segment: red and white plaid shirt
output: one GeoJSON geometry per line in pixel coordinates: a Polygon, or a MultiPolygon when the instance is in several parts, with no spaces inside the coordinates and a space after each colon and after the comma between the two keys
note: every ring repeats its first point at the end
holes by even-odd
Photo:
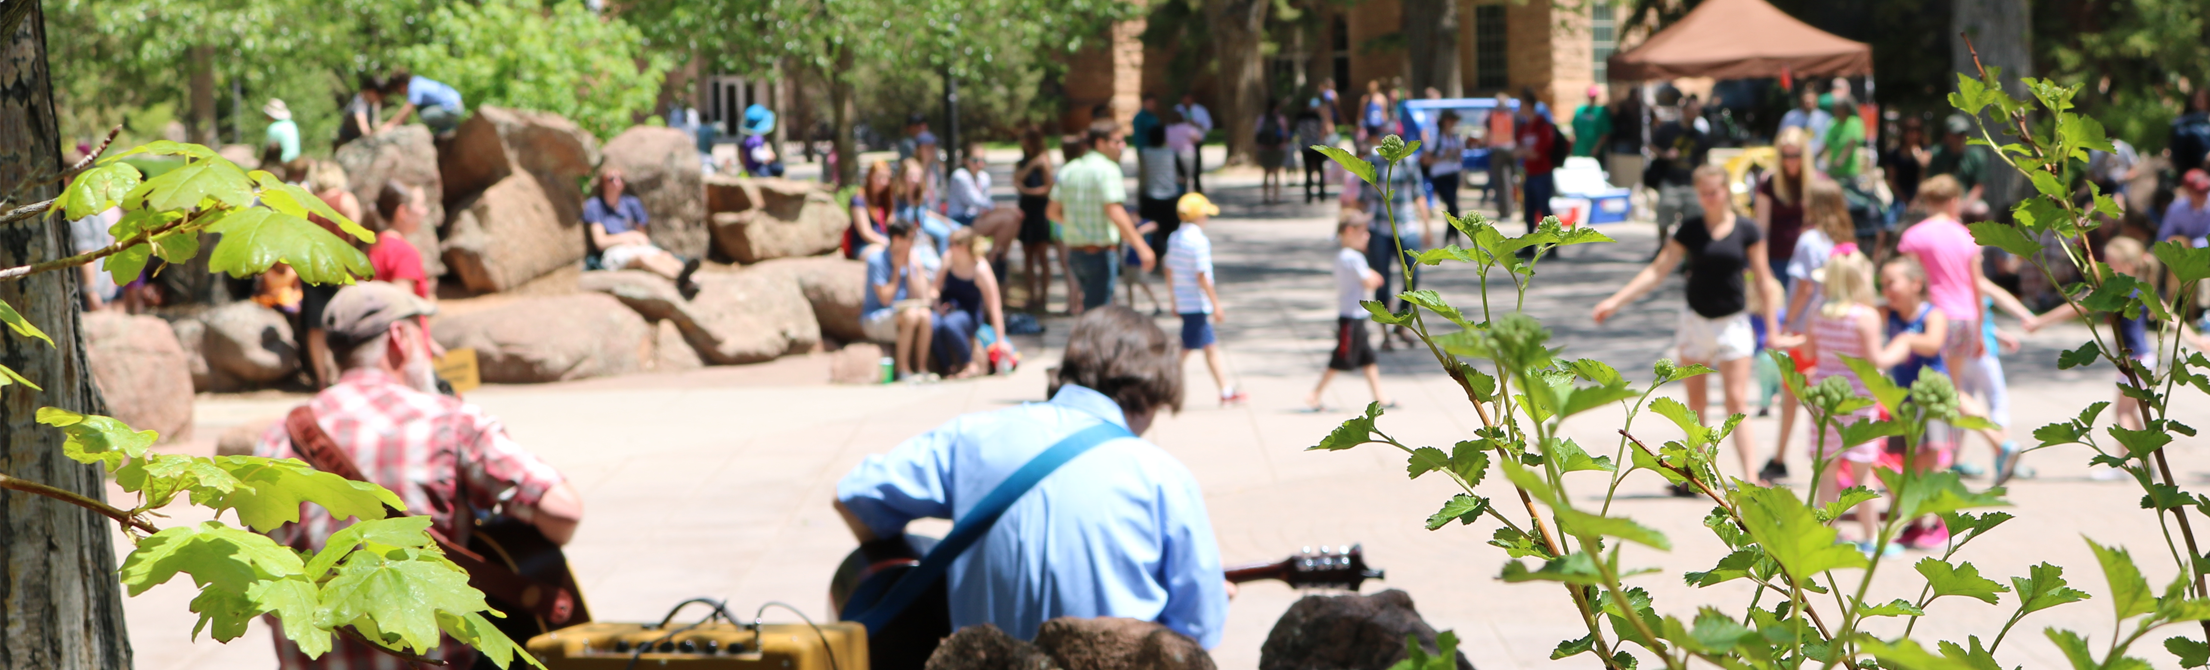
{"type": "MultiPolygon", "coordinates": [[[[558,472],[514,442],[497,419],[456,398],[417,391],[389,373],[368,367],[346,371],[338,382],[309,401],[320,426],[368,478],[397,494],[411,514],[433,516],[435,529],[454,539],[463,521],[453,515],[463,476],[471,508],[499,511],[523,521],[530,521],[543,494],[564,480],[558,472]]],[[[275,639],[282,669],[403,670],[410,664],[342,637],[335,640],[334,650],[310,661],[287,639],[278,634],[275,639]]],[[[300,522],[283,526],[270,534],[276,541],[302,551],[319,550],[330,535],[352,523],[351,519],[335,520],[321,507],[302,503],[300,522]]],[[[263,435],[254,455],[275,458],[298,458],[282,420],[263,435]]],[[[466,649],[448,639],[439,657],[464,660],[451,654],[466,649]]]]}

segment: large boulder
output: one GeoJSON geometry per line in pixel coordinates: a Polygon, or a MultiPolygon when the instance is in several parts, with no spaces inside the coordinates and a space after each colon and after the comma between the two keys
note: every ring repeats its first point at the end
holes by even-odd
{"type": "Polygon", "coordinates": [[[780,276],[797,285],[805,296],[823,335],[845,342],[857,342],[865,339],[860,323],[866,285],[866,267],[864,262],[833,257],[779,259],[752,265],[746,272],[780,276]]]}
{"type": "Polygon", "coordinates": [[[883,346],[876,343],[863,341],[850,343],[828,353],[830,374],[830,382],[834,384],[863,385],[884,383],[882,361],[892,355],[883,346]]]}
{"type": "Polygon", "coordinates": [[[715,175],[707,180],[707,207],[711,214],[713,238],[720,252],[739,263],[750,264],[770,259],[819,255],[838,249],[851,220],[848,209],[837,204],[827,187],[809,182],[781,179],[754,179],[715,175]]]}
{"type": "MultiPolygon", "coordinates": [[[[384,228],[374,206],[386,180],[422,190],[428,213],[426,221],[441,222],[446,220],[446,205],[439,165],[439,155],[429,129],[419,125],[405,125],[348,142],[336,151],[334,159],[348,174],[348,188],[360,202],[364,211],[362,224],[378,230],[384,228]]],[[[447,273],[440,252],[438,229],[426,224],[407,238],[421,254],[426,273],[433,278],[447,273]]]]}
{"type": "Polygon", "coordinates": [[[464,285],[472,292],[485,293],[511,289],[559,268],[579,262],[586,252],[579,221],[562,221],[536,178],[525,173],[507,176],[476,197],[454,216],[443,250],[464,285]]]}
{"type": "Polygon", "coordinates": [[[653,353],[653,330],[642,318],[619,301],[604,295],[586,293],[522,298],[488,308],[436,319],[432,327],[433,338],[448,350],[467,348],[475,349],[482,381],[493,383],[540,383],[626,374],[644,370],[653,353]]]}
{"type": "Polygon", "coordinates": [[[204,327],[201,337],[201,351],[208,367],[211,390],[237,390],[270,384],[296,373],[300,368],[300,351],[289,320],[283,313],[251,302],[236,302],[204,312],[197,318],[204,327]]]}
{"type": "Polygon", "coordinates": [[[441,147],[438,158],[446,206],[451,207],[520,171],[535,176],[563,224],[579,221],[584,194],[578,180],[591,174],[600,159],[598,139],[569,120],[551,113],[486,106],[476,108],[471,118],[456,129],[454,136],[441,147]]]}
{"type": "Polygon", "coordinates": [[[675,372],[699,369],[705,365],[695,349],[693,349],[679,327],[669,320],[661,320],[654,323],[655,331],[655,351],[656,357],[651,366],[655,372],[675,372]]]}
{"type": "Polygon", "coordinates": [[[253,170],[262,168],[259,148],[243,144],[228,144],[221,147],[217,153],[222,157],[228,160],[245,170],[253,170]]]}
{"type": "Polygon", "coordinates": [[[584,272],[578,284],[580,290],[610,294],[647,319],[672,321],[706,365],[744,364],[768,361],[784,355],[808,351],[820,343],[821,331],[802,289],[784,274],[755,272],[700,274],[701,292],[686,302],[668,279],[640,270],[584,272]]]}
{"type": "MultiPolygon", "coordinates": [[[[1279,619],[1261,648],[1259,670],[1332,670],[1340,668],[1387,668],[1407,656],[1406,636],[1415,636],[1426,650],[1436,652],[1436,631],[1418,614],[1408,593],[1393,589],[1370,595],[1304,596],[1279,619]]],[[[1456,664],[1460,670],[1473,670],[1473,664],[1460,652],[1456,664]]]]}
{"type": "Polygon", "coordinates": [[[1062,617],[1043,622],[1032,643],[1067,670],[1212,670],[1216,667],[1210,657],[1196,641],[1155,622],[1113,617],[1089,618],[1062,617]]]}
{"type": "Polygon", "coordinates": [[[688,258],[703,258],[708,250],[710,234],[707,227],[700,157],[693,137],[679,130],[664,127],[636,126],[603,144],[604,166],[618,168],[624,171],[627,191],[641,200],[650,218],[646,233],[658,247],[688,258]]]}
{"type": "Polygon", "coordinates": [[[204,354],[206,324],[197,318],[180,318],[169,323],[186,358],[186,364],[190,379],[196,391],[205,392],[216,391],[213,373],[204,354]]]}
{"type": "Polygon", "coordinates": [[[139,430],[155,430],[164,441],[188,437],[193,419],[194,388],[185,352],[167,321],[151,316],[132,316],[111,310],[85,313],[82,320],[88,364],[112,416],[139,430]]]}
{"type": "Polygon", "coordinates": [[[1061,670],[1052,658],[1034,645],[1013,637],[991,624],[981,623],[962,628],[944,639],[926,661],[925,670],[1061,670]]]}

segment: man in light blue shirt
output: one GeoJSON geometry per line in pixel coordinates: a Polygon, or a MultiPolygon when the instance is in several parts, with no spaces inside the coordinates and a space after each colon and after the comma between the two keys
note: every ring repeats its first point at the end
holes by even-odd
{"type": "Polygon", "coordinates": [[[458,91],[447,84],[413,74],[404,67],[391,72],[384,98],[402,97],[406,102],[383,126],[381,130],[388,130],[405,122],[410,113],[417,113],[433,133],[441,136],[452,132],[462,120],[465,112],[462,97],[458,91]]]}
{"type": "MultiPolygon", "coordinates": [[[[1019,639],[1032,639],[1043,622],[1056,617],[1120,617],[1157,622],[1211,648],[1221,641],[1229,597],[1217,546],[1198,483],[1179,461],[1146,440],[1132,437],[1107,441],[1067,463],[1013,504],[979,541],[953,562],[946,575],[953,628],[988,622],[1019,639]]],[[[962,519],[977,502],[1026,463],[1068,435],[1109,421],[1141,436],[1160,409],[1179,410],[1182,379],[1172,340],[1149,319],[1119,305],[1087,310],[1074,325],[1050,402],[964,415],[881,454],[868,457],[838,483],[836,507],[862,542],[897,537],[917,517],[962,519]]]]}

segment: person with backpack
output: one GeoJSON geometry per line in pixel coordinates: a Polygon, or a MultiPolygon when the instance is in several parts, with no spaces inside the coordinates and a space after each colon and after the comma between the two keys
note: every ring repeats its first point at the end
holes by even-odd
{"type": "Polygon", "coordinates": [[[1283,174],[1288,154],[1289,124],[1281,112],[1279,100],[1270,100],[1265,113],[1256,121],[1255,128],[1256,160],[1263,171],[1262,182],[1262,202],[1269,204],[1281,201],[1283,174]]]}
{"type": "Polygon", "coordinates": [[[1564,141],[1556,126],[1537,109],[1538,104],[1533,89],[1523,89],[1517,114],[1515,143],[1523,160],[1522,196],[1526,230],[1533,233],[1542,218],[1553,214],[1550,201],[1555,192],[1554,169],[1564,161],[1570,150],[1570,141],[1564,141]]]}

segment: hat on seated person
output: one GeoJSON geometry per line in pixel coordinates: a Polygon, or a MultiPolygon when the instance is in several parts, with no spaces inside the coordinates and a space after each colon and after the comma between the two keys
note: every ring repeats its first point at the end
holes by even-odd
{"type": "Polygon", "coordinates": [[[341,350],[370,340],[387,332],[392,324],[412,317],[436,315],[436,306],[393,284],[379,281],[366,281],[342,288],[331,298],[324,311],[321,325],[326,330],[331,346],[341,350]]]}
{"type": "Polygon", "coordinates": [[[2199,168],[2188,170],[2183,176],[2181,182],[2183,187],[2196,193],[2210,193],[2210,174],[2199,168]]]}
{"type": "Polygon", "coordinates": [[[262,110],[264,114],[274,120],[282,121],[291,119],[292,115],[286,103],[280,99],[271,98],[264,106],[262,110]]]}
{"type": "Polygon", "coordinates": [[[773,132],[776,119],[774,112],[759,104],[752,104],[745,109],[743,122],[740,129],[745,135],[763,135],[773,132]]]}
{"type": "Polygon", "coordinates": [[[1970,133],[1973,124],[1970,118],[1962,113],[1949,115],[1945,122],[1946,132],[1962,135],[1970,133]]]}
{"type": "Polygon", "coordinates": [[[1177,202],[1177,211],[1182,220],[1190,220],[1200,215],[1208,217],[1220,215],[1220,209],[1202,194],[1193,192],[1181,196],[1177,202]]]}

